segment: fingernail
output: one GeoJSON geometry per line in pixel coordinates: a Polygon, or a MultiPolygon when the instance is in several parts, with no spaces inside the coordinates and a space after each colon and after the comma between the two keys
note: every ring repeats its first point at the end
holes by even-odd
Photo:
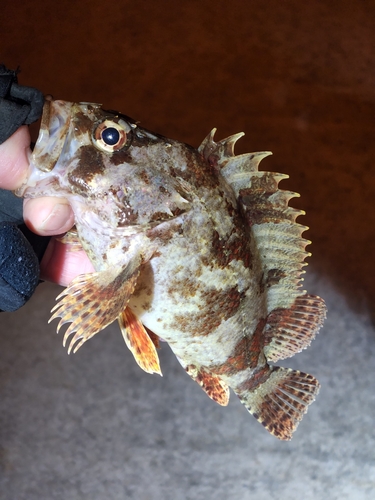
{"type": "Polygon", "coordinates": [[[57,235],[59,230],[63,228],[66,224],[67,220],[71,217],[71,210],[70,205],[58,203],[54,207],[50,213],[44,220],[41,225],[41,230],[48,231],[55,232],[57,235]]]}

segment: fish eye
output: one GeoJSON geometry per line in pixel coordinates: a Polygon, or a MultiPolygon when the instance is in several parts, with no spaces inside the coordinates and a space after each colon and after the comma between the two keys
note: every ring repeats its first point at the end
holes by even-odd
{"type": "Polygon", "coordinates": [[[120,139],[120,134],[118,130],[116,128],[112,127],[108,127],[102,131],[101,136],[102,139],[107,145],[112,146],[118,143],[120,139]]]}
{"type": "Polygon", "coordinates": [[[107,152],[113,152],[118,151],[124,147],[128,142],[128,134],[126,128],[120,123],[110,120],[105,120],[97,126],[93,134],[93,142],[96,147],[100,150],[107,152]]]}

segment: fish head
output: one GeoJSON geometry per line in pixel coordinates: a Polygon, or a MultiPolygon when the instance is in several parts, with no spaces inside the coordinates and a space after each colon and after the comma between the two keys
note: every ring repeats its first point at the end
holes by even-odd
{"type": "Polygon", "coordinates": [[[174,218],[189,209],[192,189],[188,182],[176,174],[176,169],[185,167],[180,149],[188,146],[148,131],[140,126],[132,119],[118,112],[103,110],[99,104],[91,103],[75,103],[57,100],[46,100],[42,117],[40,133],[30,159],[30,169],[27,182],[15,193],[26,198],[33,198],[43,196],[58,196],[67,198],[71,203],[75,213],[84,207],[96,211],[99,217],[111,218],[120,227],[131,225],[148,225],[174,218]]]}

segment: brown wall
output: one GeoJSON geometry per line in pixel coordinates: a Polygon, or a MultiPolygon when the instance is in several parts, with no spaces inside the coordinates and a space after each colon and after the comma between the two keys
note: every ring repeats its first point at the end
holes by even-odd
{"type": "Polygon", "coordinates": [[[49,2],[40,0],[28,1],[2,1],[0,13],[0,60],[10,67],[21,66],[20,83],[34,86],[61,99],[102,102],[107,108],[118,109],[141,121],[145,127],[197,146],[213,126],[218,127],[217,139],[242,130],[247,133],[236,151],[273,150],[274,156],[264,161],[261,168],[289,173],[292,179],[284,182],[285,187],[301,193],[302,198],[294,201],[294,206],[304,208],[309,214],[299,221],[312,227],[305,236],[313,240],[311,265],[332,281],[357,308],[375,303],[375,241],[374,234],[375,218],[373,201],[375,182],[375,2],[371,1],[228,1],[219,0],[161,1],[148,0],[107,2],[91,0],[49,2]]]}

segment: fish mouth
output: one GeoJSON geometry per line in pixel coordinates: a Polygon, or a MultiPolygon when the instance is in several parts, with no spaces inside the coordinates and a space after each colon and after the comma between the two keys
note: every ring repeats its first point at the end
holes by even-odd
{"type": "Polygon", "coordinates": [[[38,169],[45,172],[50,172],[56,164],[63,148],[71,120],[71,114],[73,103],[64,101],[54,100],[49,96],[47,96],[44,104],[40,130],[38,138],[31,156],[32,164],[38,169]]]}

